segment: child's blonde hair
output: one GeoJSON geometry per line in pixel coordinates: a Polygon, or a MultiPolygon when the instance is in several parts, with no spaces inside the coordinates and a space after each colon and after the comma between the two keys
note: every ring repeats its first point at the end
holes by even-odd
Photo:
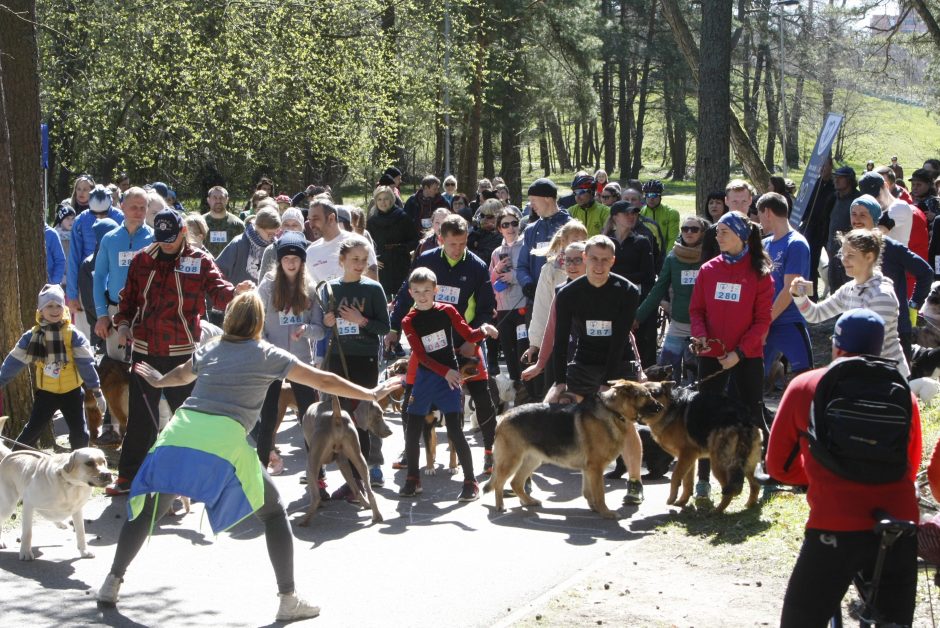
{"type": "Polygon", "coordinates": [[[584,224],[580,221],[576,219],[570,220],[557,230],[547,246],[542,248],[533,250],[532,254],[540,256],[544,256],[549,260],[554,260],[563,250],[566,243],[588,239],[588,233],[584,224]]]}

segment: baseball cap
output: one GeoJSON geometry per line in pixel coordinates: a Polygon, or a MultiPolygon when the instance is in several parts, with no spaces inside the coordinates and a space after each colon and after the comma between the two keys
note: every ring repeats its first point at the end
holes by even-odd
{"type": "Polygon", "coordinates": [[[640,207],[636,207],[632,204],[626,201],[621,200],[614,203],[610,208],[610,215],[613,216],[620,213],[635,213],[640,211],[640,207]]]}
{"type": "Polygon", "coordinates": [[[335,207],[336,211],[337,221],[345,223],[346,227],[351,227],[351,214],[348,208],[341,205],[335,207]]]}
{"type": "Polygon", "coordinates": [[[169,194],[169,188],[167,184],[162,182],[153,182],[150,187],[159,194],[162,198],[166,199],[169,194]]]}
{"type": "Polygon", "coordinates": [[[861,193],[877,197],[884,186],[884,177],[877,172],[871,171],[864,174],[858,182],[858,188],[861,193]]]}
{"type": "Polygon", "coordinates": [[[172,209],[167,208],[159,212],[154,219],[154,241],[158,243],[170,243],[174,242],[181,231],[183,226],[183,222],[179,213],[172,209]]]}
{"type": "Polygon", "coordinates": [[[874,311],[864,308],[850,310],[841,315],[836,322],[834,330],[833,341],[834,346],[850,354],[880,355],[882,351],[885,329],[885,323],[883,318],[874,311]]]}
{"type": "Polygon", "coordinates": [[[855,177],[856,173],[852,167],[846,166],[842,166],[837,169],[833,172],[833,176],[855,177]]]}

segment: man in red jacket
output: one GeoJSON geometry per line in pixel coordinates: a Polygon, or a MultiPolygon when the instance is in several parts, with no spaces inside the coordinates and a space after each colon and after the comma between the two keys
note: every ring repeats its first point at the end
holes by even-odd
{"type": "MultiPolygon", "coordinates": [[[[113,322],[121,344],[133,344],[132,363],[146,362],[164,374],[191,358],[200,339],[200,322],[206,313],[206,293],[223,309],[236,294],[251,289],[255,284],[246,280],[235,287],[224,279],[212,257],[188,244],[185,225],[180,214],[171,209],[164,209],[154,217],[154,243],[133,257],[113,322]]],[[[132,371],[128,390],[128,423],[118,467],[118,479],[105,490],[111,496],[126,494],[147,452],[155,441],[159,425],[158,404],[162,393],[174,412],[189,395],[195,383],[179,387],[153,388],[132,371]]]]}
{"type": "MultiPolygon", "coordinates": [[[[782,628],[824,626],[832,615],[837,612],[854,574],[861,570],[872,571],[880,540],[872,531],[875,522],[871,513],[878,508],[896,518],[916,521],[919,517],[915,480],[921,459],[921,429],[917,401],[912,398],[913,413],[908,444],[909,470],[901,481],[878,484],[867,484],[850,481],[826,469],[810,454],[807,439],[800,436],[807,431],[816,387],[827,369],[821,368],[797,376],[785,391],[772,427],[766,459],[767,472],[778,481],[795,485],[808,485],[807,498],[810,508],[803,544],[786,590],[781,619],[782,628]],[[796,446],[800,453],[790,460],[796,446]]],[[[885,620],[903,626],[911,625],[915,606],[917,542],[915,537],[901,537],[887,555],[876,605],[885,620]]],[[[868,309],[855,309],[845,313],[836,321],[832,352],[833,359],[864,354],[879,355],[883,344],[884,322],[878,314],[868,309]]]]}

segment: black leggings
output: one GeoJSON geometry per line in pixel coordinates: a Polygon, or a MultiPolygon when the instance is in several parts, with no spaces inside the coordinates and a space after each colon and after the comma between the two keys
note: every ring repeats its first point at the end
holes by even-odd
{"type": "MultiPolygon", "coordinates": [[[[751,422],[763,432],[763,441],[765,448],[769,436],[768,427],[765,423],[763,413],[763,389],[764,373],[763,358],[744,358],[733,368],[725,371],[705,382],[699,387],[699,391],[714,394],[724,394],[731,380],[729,394],[744,403],[748,408],[751,422]]],[[[723,369],[716,358],[700,357],[698,373],[700,381],[723,369]]],[[[700,482],[709,482],[710,462],[706,457],[698,461],[698,478],[700,482]]]]}
{"type": "Polygon", "coordinates": [[[496,420],[496,411],[490,391],[488,380],[480,380],[464,382],[467,390],[473,402],[478,424],[481,430],[484,445],[484,449],[488,452],[492,450],[495,438],[496,420]]]}
{"type": "MultiPolygon", "coordinates": [[[[444,418],[448,436],[451,446],[454,447],[460,464],[463,470],[465,481],[471,481],[475,479],[470,449],[463,432],[463,420],[462,413],[445,413],[444,418]]],[[[407,477],[419,478],[419,450],[420,440],[424,430],[425,416],[412,413],[408,418],[407,425],[405,449],[408,466],[407,477]]]]}
{"type": "MultiPolygon", "coordinates": [[[[286,594],[294,591],[294,576],[292,535],[285,508],[276,488],[267,472],[263,470],[264,492],[264,503],[254,514],[264,524],[266,542],[270,561],[274,570],[279,593],[286,594]]],[[[137,518],[125,522],[121,530],[110,573],[122,579],[129,565],[139,552],[148,535],[152,521],[155,529],[159,524],[161,517],[166,514],[175,496],[167,494],[159,494],[158,499],[151,495],[147,497],[145,506],[137,518]],[[154,517],[154,507],[158,515],[154,517]]]]}
{"type": "MultiPolygon", "coordinates": [[[[811,628],[825,626],[832,615],[841,611],[841,601],[851,583],[854,574],[864,569],[868,576],[873,568],[879,547],[879,537],[871,532],[832,532],[815,529],[806,529],[802,547],[788,584],[782,609],[781,628],[811,628]]],[[[917,543],[915,537],[901,537],[887,553],[875,606],[880,611],[882,620],[909,627],[913,619],[917,578],[917,543]]]]}
{"type": "MultiPolygon", "coordinates": [[[[274,447],[275,431],[277,427],[279,402],[283,380],[275,380],[269,387],[260,412],[260,420],[252,434],[257,442],[257,451],[263,467],[268,464],[270,453],[274,447]]],[[[307,410],[317,399],[317,393],[313,388],[294,382],[289,382],[298,406],[297,414],[299,423],[303,421],[303,417],[307,410]]]]}
{"type": "MultiPolygon", "coordinates": [[[[342,361],[334,348],[328,360],[327,370],[361,386],[371,389],[377,385],[379,375],[378,360],[377,356],[367,356],[349,355],[345,356],[348,369],[348,375],[344,372],[342,361]]],[[[371,444],[368,430],[360,428],[357,424],[356,428],[359,439],[361,451],[364,457],[368,461],[371,451],[371,444]]],[[[355,410],[361,402],[353,399],[340,398],[341,407],[352,415],[355,410]]],[[[355,467],[351,466],[354,477],[361,479],[355,467]]]]}
{"type": "MultiPolygon", "coordinates": [[[[69,441],[72,450],[88,446],[89,440],[89,434],[84,413],[84,395],[82,387],[79,386],[72,390],[64,393],[55,393],[39,389],[35,393],[34,403],[29,420],[15,440],[25,446],[34,447],[39,438],[44,427],[51,421],[56,410],[60,410],[69,428],[69,441]]],[[[24,449],[20,444],[14,444],[13,450],[24,449]]]]}
{"type": "Polygon", "coordinates": [[[498,340],[507,365],[510,377],[515,383],[521,380],[521,366],[520,359],[523,353],[527,350],[529,345],[528,338],[517,339],[517,329],[519,325],[525,325],[525,316],[517,310],[497,311],[497,328],[499,332],[498,340]]]}

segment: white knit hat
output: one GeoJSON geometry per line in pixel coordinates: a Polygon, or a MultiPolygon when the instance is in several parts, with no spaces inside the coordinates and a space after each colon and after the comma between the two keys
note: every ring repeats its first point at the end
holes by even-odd
{"type": "Polygon", "coordinates": [[[40,291],[38,298],[38,309],[41,309],[51,302],[57,303],[63,307],[65,307],[65,296],[61,286],[54,284],[46,284],[40,291]]]}

